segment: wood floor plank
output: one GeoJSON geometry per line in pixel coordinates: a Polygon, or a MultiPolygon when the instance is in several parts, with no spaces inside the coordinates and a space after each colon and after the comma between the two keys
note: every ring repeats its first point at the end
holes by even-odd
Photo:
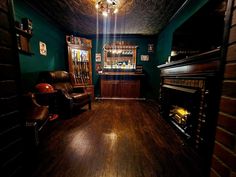
{"type": "Polygon", "coordinates": [[[165,120],[160,117],[158,107],[154,102],[148,101],[136,101],[100,100],[93,103],[92,110],[83,110],[77,115],[69,119],[61,119],[51,122],[45,135],[43,140],[38,148],[37,155],[35,153],[31,160],[35,162],[31,167],[32,171],[31,177],[126,177],[203,177],[201,164],[197,155],[187,146],[183,146],[183,142],[176,132],[165,120]]]}

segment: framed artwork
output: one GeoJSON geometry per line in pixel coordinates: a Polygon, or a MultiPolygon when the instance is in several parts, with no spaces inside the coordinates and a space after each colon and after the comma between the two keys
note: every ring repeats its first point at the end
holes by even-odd
{"type": "Polygon", "coordinates": [[[141,61],[149,61],[149,55],[141,55],[141,61]]]}
{"type": "Polygon", "coordinates": [[[154,44],[148,44],[148,52],[150,53],[154,52],[154,44]]]}
{"type": "Polygon", "coordinates": [[[40,41],[39,44],[40,54],[46,56],[47,55],[47,51],[46,44],[45,43],[40,41]]]}
{"type": "Polygon", "coordinates": [[[96,63],[96,71],[97,73],[101,73],[102,72],[102,68],[100,63],[96,63]]]}
{"type": "Polygon", "coordinates": [[[95,59],[96,57],[96,62],[101,62],[101,53],[96,53],[95,59]]]}

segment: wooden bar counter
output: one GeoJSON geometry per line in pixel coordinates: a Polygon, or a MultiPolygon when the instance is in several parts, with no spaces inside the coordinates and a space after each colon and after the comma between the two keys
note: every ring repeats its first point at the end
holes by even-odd
{"type": "Polygon", "coordinates": [[[141,79],[143,78],[144,74],[140,73],[130,72],[104,72],[99,74],[100,75],[101,97],[104,98],[139,98],[140,96],[141,79]]]}

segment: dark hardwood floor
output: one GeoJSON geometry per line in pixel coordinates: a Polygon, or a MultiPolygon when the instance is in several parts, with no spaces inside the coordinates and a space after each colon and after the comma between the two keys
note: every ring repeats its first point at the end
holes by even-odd
{"type": "Polygon", "coordinates": [[[184,145],[181,139],[173,128],[159,116],[158,105],[151,101],[113,101],[103,100],[93,102],[91,111],[87,110],[87,107],[74,117],[69,119],[58,119],[50,123],[41,143],[35,153],[29,155],[28,163],[28,176],[37,177],[202,177],[202,168],[198,157],[188,146],[184,145]],[[30,174],[32,169],[32,176],[30,174]]]}

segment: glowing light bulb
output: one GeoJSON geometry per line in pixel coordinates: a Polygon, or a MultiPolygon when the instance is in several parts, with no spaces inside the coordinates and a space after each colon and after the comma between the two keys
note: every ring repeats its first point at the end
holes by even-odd
{"type": "Polygon", "coordinates": [[[112,4],[112,0],[107,0],[107,3],[112,4]]]}
{"type": "Polygon", "coordinates": [[[103,11],[102,14],[105,18],[106,17],[108,16],[108,13],[105,11],[103,11]]]}
{"type": "Polygon", "coordinates": [[[114,14],[118,13],[118,9],[117,8],[114,10],[114,14]]]}

